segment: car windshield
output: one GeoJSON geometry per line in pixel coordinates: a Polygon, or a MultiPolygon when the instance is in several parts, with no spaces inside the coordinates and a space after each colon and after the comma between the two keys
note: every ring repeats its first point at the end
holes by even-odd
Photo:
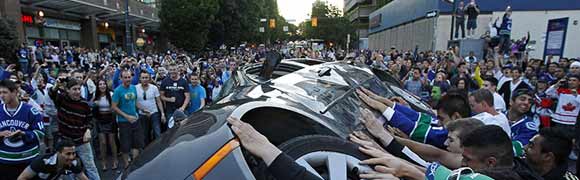
{"type": "MultiPolygon", "coordinates": [[[[333,116],[332,118],[338,120],[334,123],[338,123],[346,127],[355,127],[359,126],[360,122],[361,114],[361,110],[369,107],[361,101],[354,91],[349,91],[349,93],[344,95],[344,98],[338,99],[336,104],[328,109],[328,113],[324,113],[328,116],[333,116]]],[[[384,86],[382,82],[378,78],[370,78],[359,86],[365,87],[378,95],[385,97],[389,97],[392,96],[392,91],[384,86]]],[[[352,131],[356,129],[345,129],[345,132],[352,131]]]]}

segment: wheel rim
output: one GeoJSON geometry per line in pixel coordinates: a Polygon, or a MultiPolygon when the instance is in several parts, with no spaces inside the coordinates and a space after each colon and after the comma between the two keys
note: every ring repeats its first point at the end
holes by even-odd
{"type": "Polygon", "coordinates": [[[296,160],[297,163],[306,168],[308,171],[322,179],[326,179],[322,175],[327,175],[327,180],[348,180],[348,173],[353,172],[354,168],[358,169],[358,172],[363,172],[371,170],[368,166],[360,165],[361,160],[357,159],[357,158],[347,154],[335,152],[323,151],[316,151],[304,155],[300,157],[296,160]],[[317,171],[316,169],[321,169],[322,167],[322,172],[317,171]]]}

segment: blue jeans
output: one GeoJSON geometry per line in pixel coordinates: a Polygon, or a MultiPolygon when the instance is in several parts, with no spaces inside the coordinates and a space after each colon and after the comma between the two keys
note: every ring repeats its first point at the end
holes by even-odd
{"type": "Polygon", "coordinates": [[[20,65],[20,69],[23,73],[25,75],[29,74],[28,73],[28,62],[22,62],[21,60],[20,65]]]}
{"type": "Polygon", "coordinates": [[[85,172],[87,176],[90,180],[100,180],[100,178],[98,170],[95,164],[93,152],[92,148],[90,143],[85,143],[76,147],[76,152],[78,156],[81,160],[85,169],[85,172]]]}
{"type": "Polygon", "coordinates": [[[145,134],[145,143],[147,144],[155,139],[159,138],[161,133],[161,117],[160,112],[156,112],[156,113],[151,114],[150,118],[145,115],[140,115],[139,118],[139,122],[140,122],[145,134]],[[153,138],[150,138],[151,131],[153,131],[153,138]]]}

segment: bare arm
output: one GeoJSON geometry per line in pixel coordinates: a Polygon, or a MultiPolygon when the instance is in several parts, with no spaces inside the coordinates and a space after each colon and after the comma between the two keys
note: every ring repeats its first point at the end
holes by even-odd
{"type": "Polygon", "coordinates": [[[33,171],[30,167],[29,165],[23,172],[19,175],[18,180],[26,180],[33,179],[36,175],[37,173],[33,171]]]}
{"type": "Polygon", "coordinates": [[[461,167],[461,155],[442,150],[438,148],[431,145],[419,143],[411,140],[397,137],[394,137],[397,141],[405,146],[409,147],[412,151],[416,153],[426,160],[430,162],[440,162],[447,167],[453,169],[461,167]]]}
{"type": "Polygon", "coordinates": [[[190,100],[190,96],[189,92],[185,92],[184,95],[185,95],[185,99],[183,104],[180,108],[183,112],[187,107],[188,103],[189,105],[190,100]]]}
{"type": "Polygon", "coordinates": [[[86,173],[82,172],[78,174],[76,174],[76,178],[80,180],[89,180],[89,178],[84,174],[86,173]]]}
{"type": "Polygon", "coordinates": [[[169,98],[165,96],[165,91],[160,91],[160,98],[162,101],[169,102],[175,102],[175,98],[173,98],[175,97],[169,98]]]}
{"type": "Polygon", "coordinates": [[[129,121],[132,122],[137,119],[136,117],[132,116],[129,115],[124,112],[118,108],[118,103],[116,102],[112,102],[111,107],[112,110],[113,108],[113,111],[119,115],[120,115],[129,121]]]}

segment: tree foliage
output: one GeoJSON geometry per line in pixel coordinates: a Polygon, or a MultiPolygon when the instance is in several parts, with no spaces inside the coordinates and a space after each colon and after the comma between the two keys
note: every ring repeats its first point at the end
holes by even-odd
{"type": "Polygon", "coordinates": [[[15,53],[19,45],[18,36],[16,29],[16,23],[13,21],[9,19],[4,18],[0,18],[0,57],[5,58],[8,62],[12,62],[16,61],[15,53]]]}
{"type": "Polygon", "coordinates": [[[349,33],[351,36],[351,43],[355,33],[356,29],[348,20],[337,7],[320,0],[316,0],[313,4],[311,13],[311,17],[317,18],[317,27],[312,27],[311,20],[303,22],[299,25],[300,32],[301,32],[303,37],[307,39],[320,39],[324,40],[328,43],[332,43],[339,47],[346,48],[347,36],[349,33]]]}
{"type": "Polygon", "coordinates": [[[283,31],[283,26],[289,26],[289,30],[295,32],[297,27],[287,23],[285,19],[279,15],[277,4],[277,0],[163,0],[161,6],[161,10],[160,14],[162,33],[168,36],[172,44],[180,48],[196,51],[201,50],[206,47],[213,48],[219,47],[223,44],[229,46],[236,46],[244,42],[253,43],[264,43],[268,40],[285,40],[290,38],[289,34],[283,31]],[[261,22],[261,18],[270,19],[276,19],[276,28],[272,29],[268,28],[268,22],[261,22]],[[267,32],[259,33],[259,27],[265,27],[267,32]]]}
{"type": "Polygon", "coordinates": [[[219,3],[214,0],[162,0],[159,16],[161,21],[161,30],[164,36],[168,37],[172,44],[180,48],[190,51],[199,51],[203,49],[207,43],[210,30],[215,19],[215,16],[219,9],[219,3]]]}

